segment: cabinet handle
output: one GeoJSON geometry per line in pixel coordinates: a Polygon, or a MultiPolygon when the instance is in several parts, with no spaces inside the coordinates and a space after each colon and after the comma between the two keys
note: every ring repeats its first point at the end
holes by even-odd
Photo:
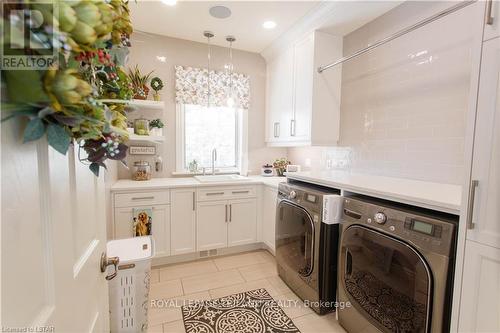
{"type": "Polygon", "coordinates": [[[492,16],[492,12],[493,0],[488,0],[486,6],[486,24],[489,25],[493,25],[494,23],[494,17],[492,16]]]}
{"type": "Polygon", "coordinates": [[[476,189],[479,185],[479,181],[477,180],[472,180],[470,185],[469,192],[469,198],[467,210],[467,216],[466,225],[468,230],[474,229],[475,225],[473,222],[473,212],[474,208],[475,196],[476,189]]]}
{"type": "Polygon", "coordinates": [[[291,136],[295,136],[296,135],[295,130],[295,120],[292,119],[290,122],[290,134],[291,136]]]}
{"type": "Polygon", "coordinates": [[[280,136],[280,124],[279,122],[275,122],[274,125],[274,137],[277,138],[280,136]]]}
{"type": "Polygon", "coordinates": [[[232,220],[232,204],[230,204],[229,207],[229,222],[233,221],[232,220]]]}
{"type": "Polygon", "coordinates": [[[228,222],[227,217],[227,203],[225,206],[225,222],[227,223],[228,222]]]}
{"type": "Polygon", "coordinates": [[[241,191],[232,191],[232,194],[243,194],[251,192],[248,190],[243,190],[241,191]]]}
{"type": "Polygon", "coordinates": [[[196,209],[196,192],[194,191],[192,192],[193,198],[192,197],[193,201],[193,205],[192,207],[194,212],[196,209]]]}
{"type": "Polygon", "coordinates": [[[146,197],[132,197],[131,200],[153,200],[154,198],[154,196],[150,196],[146,197]]]}
{"type": "Polygon", "coordinates": [[[209,192],[211,193],[206,193],[207,196],[219,195],[223,195],[225,193],[223,192],[209,192]]]}

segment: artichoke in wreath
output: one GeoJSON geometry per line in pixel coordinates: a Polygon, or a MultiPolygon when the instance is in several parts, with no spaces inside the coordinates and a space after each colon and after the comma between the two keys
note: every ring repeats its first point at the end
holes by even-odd
{"type": "Polygon", "coordinates": [[[58,111],[62,109],[62,105],[73,105],[81,103],[84,99],[92,93],[92,87],[78,76],[77,70],[73,69],[60,70],[62,71],[48,70],[44,78],[44,87],[50,98],[51,98],[54,109],[58,111]]]}

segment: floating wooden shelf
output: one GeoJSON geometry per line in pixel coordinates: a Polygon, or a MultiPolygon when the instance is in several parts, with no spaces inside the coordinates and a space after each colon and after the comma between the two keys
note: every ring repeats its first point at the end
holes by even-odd
{"type": "Polygon", "coordinates": [[[127,104],[138,107],[140,109],[148,109],[163,110],[165,106],[164,101],[142,100],[137,99],[129,100],[107,99],[102,99],[98,101],[106,104],[107,103],[118,103],[127,104]]]}
{"type": "Polygon", "coordinates": [[[149,136],[143,135],[129,134],[129,141],[144,142],[149,142],[160,143],[165,141],[165,137],[163,136],[149,136]]]}

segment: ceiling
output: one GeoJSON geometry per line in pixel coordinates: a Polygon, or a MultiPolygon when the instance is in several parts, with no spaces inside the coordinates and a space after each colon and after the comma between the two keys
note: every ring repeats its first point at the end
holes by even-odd
{"type": "Polygon", "coordinates": [[[202,31],[209,30],[216,34],[211,43],[221,46],[228,46],[225,35],[234,35],[237,39],[233,46],[238,49],[254,52],[260,52],[286,31],[296,22],[321,2],[317,1],[223,1],[219,2],[211,1],[178,1],[175,6],[168,6],[159,1],[139,1],[129,1],[133,26],[135,30],[163,35],[200,42],[207,42],[202,31]],[[210,6],[221,5],[230,8],[232,14],[229,18],[223,19],[214,18],[208,14],[210,6]],[[262,23],[269,20],[275,21],[278,25],[273,30],[267,30],[262,27],[262,23]]]}
{"type": "Polygon", "coordinates": [[[326,10],[328,14],[326,19],[322,19],[320,26],[313,27],[338,36],[343,36],[362,26],[403,2],[398,0],[312,1],[278,1],[272,0],[250,1],[193,1],[179,0],[175,6],[168,6],[158,0],[138,0],[129,2],[133,26],[135,30],[199,42],[206,42],[203,31],[208,30],[213,32],[215,36],[211,41],[214,45],[229,46],[225,38],[228,34],[236,37],[236,42],[232,45],[238,49],[260,53],[301,20],[308,21],[310,17],[315,17],[321,10],[326,10]],[[230,17],[223,19],[218,19],[209,15],[209,8],[216,5],[229,7],[232,12],[230,17]],[[275,21],[278,25],[273,30],[267,30],[262,27],[262,23],[269,20],[275,21]]]}

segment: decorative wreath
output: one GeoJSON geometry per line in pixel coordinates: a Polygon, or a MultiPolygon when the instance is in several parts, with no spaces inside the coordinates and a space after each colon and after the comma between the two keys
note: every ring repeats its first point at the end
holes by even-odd
{"type": "Polygon", "coordinates": [[[150,85],[152,89],[156,92],[157,92],[163,88],[164,86],[162,81],[159,77],[155,77],[151,79],[150,85]]]}

